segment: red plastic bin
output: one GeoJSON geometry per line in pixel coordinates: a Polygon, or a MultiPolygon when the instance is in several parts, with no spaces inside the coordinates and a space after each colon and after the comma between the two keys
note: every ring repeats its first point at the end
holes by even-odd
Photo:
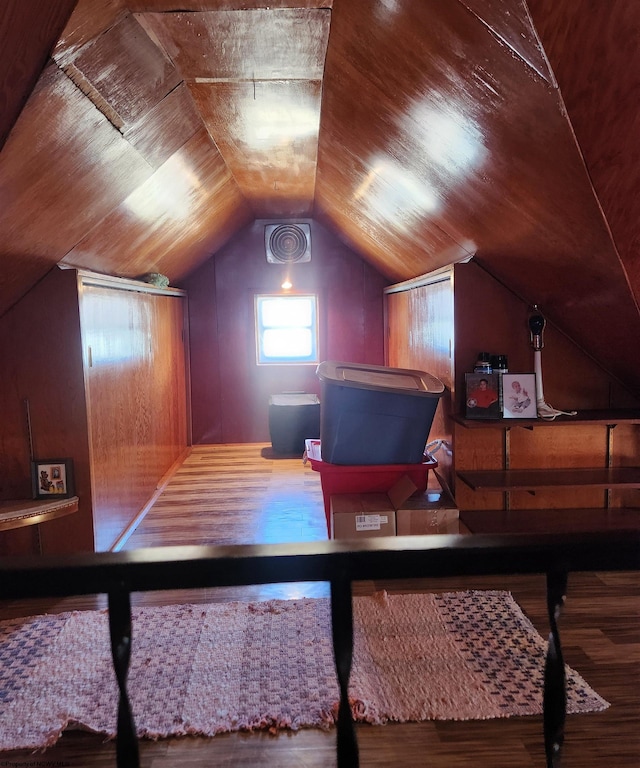
{"type": "Polygon", "coordinates": [[[308,439],[305,442],[305,455],[313,470],[319,472],[323,494],[327,530],[330,531],[330,498],[332,494],[351,493],[372,493],[389,491],[397,481],[406,475],[411,479],[419,492],[427,491],[428,471],[438,466],[437,459],[427,456],[422,463],[379,465],[337,465],[322,461],[320,440],[308,439]]]}

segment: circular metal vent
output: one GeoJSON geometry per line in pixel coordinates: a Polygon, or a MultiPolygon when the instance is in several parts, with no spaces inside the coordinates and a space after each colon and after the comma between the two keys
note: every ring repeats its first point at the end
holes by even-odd
{"type": "Polygon", "coordinates": [[[292,225],[279,225],[273,229],[269,237],[268,246],[272,256],[279,261],[285,263],[290,263],[300,261],[307,253],[309,244],[307,234],[300,226],[292,225]]]}

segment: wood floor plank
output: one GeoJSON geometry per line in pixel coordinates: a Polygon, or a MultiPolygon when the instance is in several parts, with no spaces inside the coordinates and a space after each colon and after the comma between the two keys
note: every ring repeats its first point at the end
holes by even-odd
{"type": "MultiPolygon", "coordinates": [[[[317,541],[327,537],[320,477],[298,458],[274,459],[262,444],[196,446],[123,549],[165,545],[317,541]]],[[[566,659],[612,705],[604,712],[568,717],[562,768],[638,768],[640,764],[640,701],[640,579],[637,573],[570,574],[566,606],[560,619],[560,632],[566,659]]],[[[436,768],[543,768],[544,760],[541,717],[519,717],[503,720],[357,726],[362,768],[381,767],[408,768],[425,765],[436,768]]],[[[274,736],[267,733],[233,733],[207,739],[194,737],[141,742],[142,768],[203,768],[207,766],[301,768],[332,768],[335,764],[335,731],[306,730],[274,736]]],[[[447,591],[470,589],[509,589],[543,637],[548,634],[544,575],[360,582],[354,585],[354,594],[369,594],[382,588],[390,592],[447,591]]],[[[11,766],[46,764],[77,768],[112,768],[115,764],[114,745],[88,733],[70,732],[42,755],[13,752],[0,755],[11,766]]],[[[327,584],[307,583],[133,594],[133,605],[327,596],[327,584]]],[[[0,618],[52,611],[106,608],[105,596],[53,600],[0,603],[0,618]]]]}

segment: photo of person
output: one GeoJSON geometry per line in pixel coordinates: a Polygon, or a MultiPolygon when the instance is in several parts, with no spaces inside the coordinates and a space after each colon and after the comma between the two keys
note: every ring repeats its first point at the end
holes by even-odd
{"type": "Polygon", "coordinates": [[[504,418],[537,418],[537,410],[535,396],[535,374],[531,373],[523,374],[504,374],[502,380],[502,387],[504,418]]]}
{"type": "Polygon", "coordinates": [[[498,374],[473,373],[465,375],[466,389],[466,418],[473,418],[497,419],[501,417],[499,397],[499,379],[498,374]]]}
{"type": "Polygon", "coordinates": [[[512,392],[504,392],[505,402],[507,405],[508,409],[516,413],[521,413],[530,405],[531,401],[527,390],[522,387],[520,381],[515,380],[511,382],[512,392]]]}
{"type": "Polygon", "coordinates": [[[498,400],[498,393],[490,386],[487,378],[484,377],[479,380],[477,387],[472,390],[469,394],[468,397],[475,401],[475,406],[484,408],[488,407],[498,400]]]}

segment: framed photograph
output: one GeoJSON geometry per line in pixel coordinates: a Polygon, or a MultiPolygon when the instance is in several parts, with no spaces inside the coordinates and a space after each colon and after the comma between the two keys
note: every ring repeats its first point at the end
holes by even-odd
{"type": "Polygon", "coordinates": [[[471,419],[500,419],[502,415],[500,405],[499,374],[495,373],[488,374],[482,373],[467,373],[465,377],[465,417],[471,419]]]}
{"type": "Polygon", "coordinates": [[[41,459],[32,461],[32,472],[33,494],[35,499],[69,498],[75,494],[73,470],[73,463],[70,458],[62,459],[41,459]]]}
{"type": "Polygon", "coordinates": [[[503,414],[505,418],[528,418],[533,419],[537,418],[536,391],[535,373],[509,373],[502,376],[503,414]]]}

